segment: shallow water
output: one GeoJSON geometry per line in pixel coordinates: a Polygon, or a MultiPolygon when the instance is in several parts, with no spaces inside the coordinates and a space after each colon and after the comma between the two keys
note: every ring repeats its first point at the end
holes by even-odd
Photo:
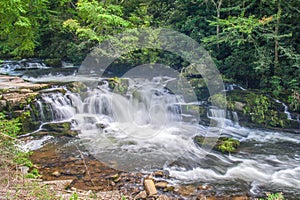
{"type": "MultiPolygon", "coordinates": [[[[164,85],[157,85],[156,82],[147,81],[143,84],[132,81],[128,93],[122,96],[113,92],[105,85],[89,89],[87,94],[83,97],[78,94],[67,91],[67,94],[55,93],[46,93],[41,96],[41,102],[48,105],[52,110],[52,120],[56,122],[63,121],[71,121],[74,129],[79,131],[79,137],[81,142],[92,155],[109,166],[120,170],[131,171],[153,171],[157,169],[163,169],[169,171],[173,182],[186,184],[195,183],[211,184],[218,195],[231,194],[247,194],[253,196],[263,196],[265,191],[276,192],[283,192],[288,199],[296,199],[300,194],[300,135],[292,134],[285,132],[277,132],[268,130],[250,129],[239,126],[236,115],[234,119],[224,119],[225,112],[214,108],[210,108],[210,118],[218,122],[216,127],[199,126],[197,114],[183,113],[181,107],[188,103],[201,106],[201,102],[184,102],[180,96],[176,96],[165,89],[164,85]],[[239,140],[241,144],[237,153],[229,155],[219,153],[203,147],[199,147],[192,139],[197,135],[201,135],[207,137],[230,136],[239,140]],[[183,120],[188,116],[189,120],[183,120]]],[[[51,76],[34,81],[50,81],[51,76]]]]}

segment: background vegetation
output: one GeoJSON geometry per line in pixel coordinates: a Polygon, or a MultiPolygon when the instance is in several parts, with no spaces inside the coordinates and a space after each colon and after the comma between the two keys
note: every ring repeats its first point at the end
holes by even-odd
{"type": "MultiPolygon", "coordinates": [[[[27,0],[20,1],[14,0],[2,0],[0,4],[0,55],[2,59],[9,58],[40,57],[38,58],[69,61],[80,64],[92,47],[98,44],[105,39],[124,30],[139,27],[164,27],[171,28],[188,35],[206,47],[214,58],[221,73],[248,88],[258,88],[270,93],[275,97],[281,97],[290,103],[292,109],[299,112],[300,52],[300,0],[285,1],[281,0],[245,0],[241,1],[233,0],[128,0],[27,0]]],[[[175,57],[156,50],[149,50],[136,51],[135,62],[155,62],[162,61],[158,57],[163,57],[166,63],[172,66],[176,65],[177,69],[186,66],[183,61],[175,57]]],[[[128,58],[135,60],[132,56],[128,58]]]]}

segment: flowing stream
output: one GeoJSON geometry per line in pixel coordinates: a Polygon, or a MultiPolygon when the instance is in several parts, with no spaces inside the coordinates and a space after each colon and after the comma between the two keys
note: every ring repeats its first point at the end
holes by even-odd
{"type": "Polygon", "coordinates": [[[208,183],[214,185],[218,194],[247,193],[252,196],[261,195],[266,191],[277,192],[282,191],[290,200],[300,195],[300,135],[274,131],[244,128],[239,125],[237,113],[233,112],[228,112],[213,107],[209,108],[208,117],[222,124],[221,128],[208,127],[200,125],[197,114],[189,113],[184,113],[182,107],[188,105],[201,105],[201,102],[184,102],[180,95],[173,94],[165,88],[169,80],[160,83],[156,80],[137,80],[129,79],[128,93],[121,95],[110,90],[107,82],[103,81],[101,85],[88,89],[85,95],[68,91],[64,94],[57,92],[51,92],[43,93],[38,103],[40,107],[40,117],[46,122],[55,122],[68,121],[72,123],[73,129],[78,130],[80,140],[95,157],[114,168],[127,171],[150,171],[156,169],[168,170],[175,183],[208,183]],[[207,137],[218,136],[229,136],[239,140],[242,144],[236,154],[224,154],[199,147],[193,140],[194,136],[199,135],[207,137]],[[46,113],[50,113],[51,117],[47,119],[46,113]]]}
{"type": "MultiPolygon", "coordinates": [[[[154,77],[150,80],[128,78],[128,88],[125,94],[121,94],[110,89],[109,83],[98,78],[76,76],[77,67],[67,65],[63,68],[55,70],[50,69],[38,60],[24,60],[16,62],[6,61],[0,69],[0,73],[21,75],[29,81],[40,82],[58,82],[59,88],[42,92],[36,105],[39,111],[39,117],[42,122],[41,129],[45,123],[51,123],[70,122],[73,129],[78,131],[79,140],[94,157],[111,167],[125,171],[151,171],[159,169],[168,170],[174,184],[209,184],[214,187],[216,195],[231,194],[247,194],[253,197],[265,195],[262,192],[283,192],[288,199],[296,199],[300,194],[300,135],[283,132],[245,128],[240,126],[237,113],[227,111],[213,107],[208,107],[206,103],[194,101],[186,102],[181,94],[175,94],[168,87],[174,79],[167,77],[154,77]],[[228,136],[239,140],[241,144],[236,154],[224,154],[212,150],[212,145],[200,146],[194,142],[194,136],[202,136],[206,138],[217,138],[221,136],[228,136]],[[72,81],[89,81],[87,91],[80,93],[76,93],[69,91],[63,82],[70,82],[72,81]],[[213,126],[201,126],[198,107],[203,106],[208,110],[207,117],[213,126]],[[31,72],[27,69],[38,69],[31,72]],[[197,109],[189,110],[190,106],[197,109]],[[60,92],[61,89],[67,92],[60,92]]],[[[33,148],[40,148],[44,141],[54,138],[50,136],[46,136],[37,143],[28,143],[33,148]]],[[[242,90],[246,89],[234,84],[225,84],[224,92],[237,89],[242,90]]],[[[293,120],[287,106],[282,102],[274,100],[283,105],[285,113],[289,119],[293,120]]]]}

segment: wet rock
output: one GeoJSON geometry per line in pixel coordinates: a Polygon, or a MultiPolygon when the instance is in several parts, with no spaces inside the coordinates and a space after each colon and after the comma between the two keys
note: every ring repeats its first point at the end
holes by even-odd
{"type": "Polygon", "coordinates": [[[148,178],[144,180],[144,186],[146,191],[149,196],[153,196],[157,194],[157,191],[153,180],[148,178]]]}
{"type": "Polygon", "coordinates": [[[206,196],[202,194],[200,194],[197,196],[197,200],[207,200],[206,196]]]}
{"type": "Polygon", "coordinates": [[[206,200],[217,200],[217,198],[212,196],[208,197],[206,197],[206,200]]]}
{"type": "Polygon", "coordinates": [[[100,192],[96,193],[96,195],[99,199],[112,200],[119,200],[123,198],[124,196],[126,200],[127,199],[130,199],[128,198],[120,193],[120,192],[116,190],[111,190],[113,191],[108,191],[100,192]]]}
{"type": "Polygon", "coordinates": [[[62,174],[67,175],[81,175],[85,174],[86,170],[82,168],[75,168],[74,167],[67,169],[63,169],[61,172],[62,174]]]}
{"type": "Polygon", "coordinates": [[[67,89],[72,92],[77,93],[86,92],[88,89],[86,85],[82,82],[73,82],[67,85],[67,89]]]}
{"type": "Polygon", "coordinates": [[[153,176],[157,177],[161,177],[168,178],[169,176],[169,172],[168,171],[158,170],[160,171],[155,171],[153,174],[153,176]]]}
{"type": "Polygon", "coordinates": [[[147,197],[147,193],[144,189],[144,191],[142,191],[135,196],[134,198],[135,200],[142,199],[146,199],[147,197]]]}
{"type": "Polygon", "coordinates": [[[0,100],[0,110],[5,110],[3,109],[7,106],[7,102],[4,100],[0,100]]]}
{"type": "Polygon", "coordinates": [[[168,184],[167,182],[159,182],[155,183],[155,186],[158,188],[165,188],[169,185],[168,184]]]}
{"type": "Polygon", "coordinates": [[[244,110],[244,108],[246,104],[242,103],[243,102],[234,101],[234,108],[236,111],[240,111],[243,112],[244,110]]]}
{"type": "Polygon", "coordinates": [[[106,128],[109,126],[107,124],[101,123],[96,123],[96,127],[102,129],[106,128]]]}
{"type": "Polygon", "coordinates": [[[169,186],[169,185],[165,188],[164,189],[165,192],[170,192],[174,191],[175,187],[173,186],[169,186]]]}
{"type": "Polygon", "coordinates": [[[195,186],[191,185],[186,185],[188,186],[180,186],[180,187],[175,189],[174,191],[180,195],[183,196],[188,197],[186,196],[191,196],[195,194],[196,190],[195,186]]]}
{"type": "Polygon", "coordinates": [[[169,200],[171,199],[167,196],[165,195],[161,195],[156,199],[159,200],[169,200]]]}
{"type": "Polygon", "coordinates": [[[52,174],[52,176],[58,177],[62,174],[58,171],[54,171],[52,174]]]}
{"type": "Polygon", "coordinates": [[[69,187],[73,181],[74,180],[56,180],[52,181],[43,181],[44,184],[49,185],[54,185],[61,189],[65,189],[69,187]]]}
{"type": "Polygon", "coordinates": [[[61,59],[57,58],[48,58],[44,60],[45,65],[46,65],[50,67],[61,67],[62,66],[61,59]]]}
{"type": "Polygon", "coordinates": [[[164,175],[164,171],[160,170],[161,171],[156,171],[152,174],[156,177],[163,177],[164,175]]]}
{"type": "Polygon", "coordinates": [[[212,186],[204,185],[199,185],[198,188],[198,190],[208,190],[212,189],[212,186]]]}
{"type": "Polygon", "coordinates": [[[233,200],[249,200],[250,198],[246,196],[235,196],[230,198],[233,200]]]}
{"type": "Polygon", "coordinates": [[[200,146],[211,146],[213,150],[223,152],[221,153],[231,152],[229,153],[236,152],[238,147],[240,144],[241,143],[237,140],[232,138],[224,137],[217,138],[215,137],[211,137],[195,136],[194,138],[194,142],[200,146]]]}
{"type": "Polygon", "coordinates": [[[72,130],[71,131],[71,126],[70,122],[64,122],[60,123],[54,123],[44,124],[42,127],[42,129],[48,130],[49,134],[56,136],[64,136],[73,137],[77,136],[77,132],[72,130]]]}

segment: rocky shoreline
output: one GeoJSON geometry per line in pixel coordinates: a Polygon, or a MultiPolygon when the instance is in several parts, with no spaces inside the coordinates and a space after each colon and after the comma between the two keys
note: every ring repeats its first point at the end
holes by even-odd
{"type": "Polygon", "coordinates": [[[156,199],[161,200],[184,199],[212,200],[221,199],[247,200],[251,198],[245,194],[236,196],[219,196],[215,194],[215,189],[212,185],[206,184],[192,185],[182,185],[173,183],[173,179],[169,176],[168,172],[160,170],[149,173],[119,171],[111,168],[102,163],[84,151],[84,147],[77,146],[75,141],[73,142],[67,141],[71,138],[62,136],[59,142],[50,142],[40,149],[33,152],[31,159],[40,173],[45,184],[56,184],[63,183],[62,187],[67,192],[77,192],[83,195],[95,194],[104,199],[122,199],[122,197],[128,199],[156,199]],[[103,197],[104,194],[110,197],[103,197]]]}

